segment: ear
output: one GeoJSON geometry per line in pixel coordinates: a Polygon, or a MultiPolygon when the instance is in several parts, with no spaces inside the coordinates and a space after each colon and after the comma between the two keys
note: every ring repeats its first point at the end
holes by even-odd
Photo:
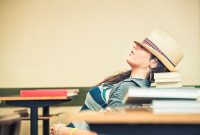
{"type": "Polygon", "coordinates": [[[154,58],[150,60],[149,66],[152,70],[152,68],[156,68],[158,63],[158,59],[154,58]]]}

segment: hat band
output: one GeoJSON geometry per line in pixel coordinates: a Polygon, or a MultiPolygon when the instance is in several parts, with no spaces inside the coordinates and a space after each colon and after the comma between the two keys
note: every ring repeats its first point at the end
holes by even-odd
{"type": "Polygon", "coordinates": [[[175,66],[172,62],[160,49],[151,41],[147,38],[145,38],[142,43],[146,44],[151,47],[162,55],[175,67],[175,66]]]}

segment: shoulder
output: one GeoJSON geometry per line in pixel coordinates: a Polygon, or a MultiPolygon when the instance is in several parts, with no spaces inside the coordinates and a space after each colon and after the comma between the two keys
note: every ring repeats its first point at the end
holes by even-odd
{"type": "Polygon", "coordinates": [[[134,79],[128,79],[130,78],[126,79],[120,82],[117,87],[119,88],[123,88],[134,87],[140,87],[141,86],[139,82],[138,81],[134,79]]]}
{"type": "Polygon", "coordinates": [[[91,87],[88,91],[88,93],[92,93],[97,92],[100,90],[99,86],[95,86],[91,87]]]}
{"type": "Polygon", "coordinates": [[[140,88],[145,87],[150,87],[150,83],[151,85],[150,81],[144,79],[136,78],[129,78],[124,80],[125,84],[133,87],[142,87],[140,88]]]}
{"type": "Polygon", "coordinates": [[[103,93],[101,92],[105,91],[109,90],[113,88],[113,85],[111,84],[106,83],[102,83],[101,85],[91,87],[88,92],[88,93],[92,94],[103,93]]]}

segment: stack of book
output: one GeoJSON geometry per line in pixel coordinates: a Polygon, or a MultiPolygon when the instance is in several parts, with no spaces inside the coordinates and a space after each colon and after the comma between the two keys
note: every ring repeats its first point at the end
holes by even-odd
{"type": "Polygon", "coordinates": [[[155,81],[154,86],[157,88],[178,88],[182,87],[181,78],[180,73],[178,72],[163,72],[161,73],[154,73],[154,77],[155,81]]]}
{"type": "Polygon", "coordinates": [[[162,89],[150,88],[152,89],[140,89],[133,88],[129,89],[124,99],[124,103],[127,105],[134,104],[138,104],[142,105],[143,104],[147,105],[148,104],[152,111],[153,112],[159,114],[165,113],[170,114],[179,113],[177,114],[184,113],[200,113],[200,103],[199,99],[200,95],[200,89],[194,88],[186,88],[162,89]]]}

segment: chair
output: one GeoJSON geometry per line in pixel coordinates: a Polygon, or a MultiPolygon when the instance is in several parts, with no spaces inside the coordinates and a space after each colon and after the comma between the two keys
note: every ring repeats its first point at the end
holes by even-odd
{"type": "Polygon", "coordinates": [[[21,120],[21,118],[19,114],[9,114],[7,115],[0,115],[0,135],[19,135],[21,120]]]}

